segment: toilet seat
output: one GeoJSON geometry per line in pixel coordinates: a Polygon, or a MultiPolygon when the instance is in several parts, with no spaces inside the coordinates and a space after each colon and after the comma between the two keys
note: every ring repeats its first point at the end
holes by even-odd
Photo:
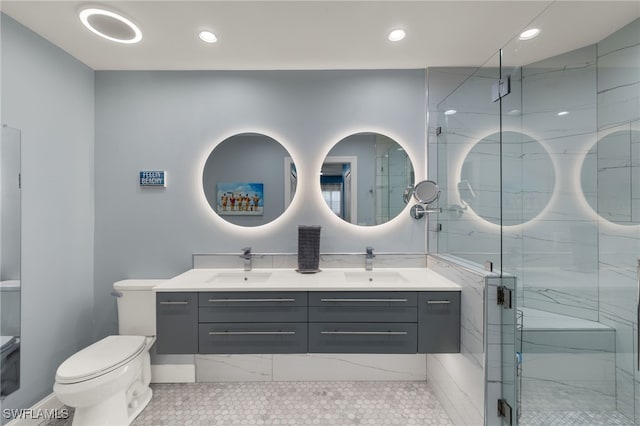
{"type": "Polygon", "coordinates": [[[106,374],[117,369],[126,364],[146,350],[146,340],[145,336],[118,336],[109,336],[74,354],[61,364],[56,373],[56,382],[62,384],[71,384],[86,381],[106,374]]]}

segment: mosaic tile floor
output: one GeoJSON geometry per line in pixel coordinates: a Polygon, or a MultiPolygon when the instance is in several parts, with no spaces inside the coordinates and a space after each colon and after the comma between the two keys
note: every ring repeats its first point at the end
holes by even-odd
{"type": "MultiPolygon", "coordinates": [[[[132,426],[174,426],[293,425],[297,426],[310,425],[330,426],[367,425],[383,426],[400,425],[429,425],[448,426],[452,424],[427,383],[423,382],[243,382],[235,383],[159,384],[152,385],[154,394],[151,402],[134,422],[132,426]]],[[[66,423],[55,423],[56,426],[66,426],[72,424],[69,419],[66,423]]]]}
{"type": "Polygon", "coordinates": [[[521,417],[519,423],[520,426],[614,426],[633,426],[635,423],[623,415],[615,411],[549,411],[541,412],[524,412],[521,417]]]}

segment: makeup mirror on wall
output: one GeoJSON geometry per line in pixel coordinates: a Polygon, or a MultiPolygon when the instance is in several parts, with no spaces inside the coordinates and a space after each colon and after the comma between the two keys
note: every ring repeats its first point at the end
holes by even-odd
{"type": "Polygon", "coordinates": [[[407,188],[413,184],[415,179],[413,166],[409,157],[403,148],[396,141],[382,134],[370,132],[362,132],[345,137],[332,148],[323,162],[319,181],[324,201],[334,214],[349,223],[366,226],[383,224],[396,217],[406,206],[403,196],[407,188]]]}
{"type": "Polygon", "coordinates": [[[636,121],[624,129],[614,131],[600,138],[586,156],[582,167],[581,178],[582,190],[588,203],[594,211],[603,218],[610,222],[623,225],[635,225],[640,224],[640,121],[636,121]]]}
{"type": "Polygon", "coordinates": [[[474,145],[465,157],[458,186],[458,193],[463,204],[482,218],[492,223],[508,226],[521,224],[530,221],[543,211],[551,199],[555,185],[555,173],[553,163],[548,152],[538,141],[523,133],[505,130],[502,134],[502,163],[500,153],[496,148],[501,141],[499,132],[486,136],[474,145]]]}
{"type": "MultiPolygon", "coordinates": [[[[202,180],[205,197],[214,212],[227,221],[237,225],[250,227],[266,224],[278,218],[286,209],[284,184],[285,178],[282,165],[286,158],[290,158],[288,151],[276,140],[266,135],[255,133],[244,133],[231,136],[216,146],[205,163],[202,180]]],[[[291,171],[296,169],[293,163],[291,171]]]]}
{"type": "Polygon", "coordinates": [[[21,297],[21,210],[20,175],[21,153],[21,135],[20,130],[3,125],[0,143],[0,277],[0,315],[1,347],[0,398],[5,397],[18,389],[20,385],[21,297]]]}

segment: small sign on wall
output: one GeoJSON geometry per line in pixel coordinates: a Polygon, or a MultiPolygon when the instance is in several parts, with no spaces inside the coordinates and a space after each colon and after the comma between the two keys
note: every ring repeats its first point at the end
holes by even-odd
{"type": "Polygon", "coordinates": [[[140,171],[139,178],[139,185],[142,186],[162,187],[166,187],[166,171],[140,171]]]}

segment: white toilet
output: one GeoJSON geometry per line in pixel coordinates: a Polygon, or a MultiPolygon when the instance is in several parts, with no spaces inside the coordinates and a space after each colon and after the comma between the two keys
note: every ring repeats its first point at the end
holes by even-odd
{"type": "Polygon", "coordinates": [[[151,400],[152,392],[149,386],[151,377],[149,350],[155,341],[156,328],[155,307],[155,295],[151,289],[164,280],[123,280],[115,283],[119,324],[119,335],[107,337],[74,354],[62,363],[57,370],[53,389],[58,399],[67,406],[75,408],[72,426],[129,425],[151,400]]]}

